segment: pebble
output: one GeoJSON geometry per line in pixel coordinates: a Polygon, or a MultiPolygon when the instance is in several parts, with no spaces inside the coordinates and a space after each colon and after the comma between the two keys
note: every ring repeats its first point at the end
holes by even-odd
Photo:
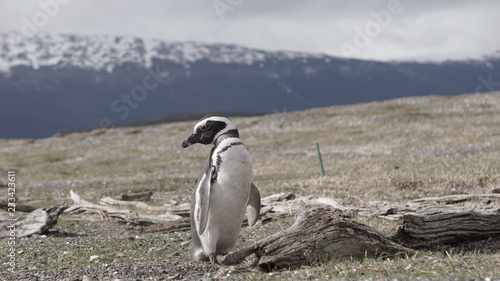
{"type": "Polygon", "coordinates": [[[177,273],[177,274],[170,276],[167,277],[167,279],[172,280],[172,279],[176,279],[180,277],[180,274],[177,273]]]}

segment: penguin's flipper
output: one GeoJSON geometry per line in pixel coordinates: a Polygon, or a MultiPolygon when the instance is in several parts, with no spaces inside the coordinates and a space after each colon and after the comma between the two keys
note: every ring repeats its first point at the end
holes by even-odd
{"type": "Polygon", "coordinates": [[[210,200],[210,191],[212,183],[212,175],[216,172],[215,167],[211,167],[209,172],[203,177],[199,185],[199,218],[198,231],[199,235],[202,235],[206,227],[208,216],[210,200]]]}
{"type": "Polygon", "coordinates": [[[248,204],[246,210],[246,214],[249,226],[253,226],[257,221],[258,220],[260,215],[261,201],[260,193],[258,189],[254,184],[252,181],[249,197],[248,204]]]}

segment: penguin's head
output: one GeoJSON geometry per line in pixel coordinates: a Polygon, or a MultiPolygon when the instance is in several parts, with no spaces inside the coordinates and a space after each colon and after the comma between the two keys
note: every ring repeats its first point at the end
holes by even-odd
{"type": "Polygon", "coordinates": [[[238,132],[236,127],[233,122],[228,119],[228,118],[216,115],[209,115],[202,118],[199,122],[194,125],[193,134],[183,141],[182,146],[184,149],[196,143],[205,144],[205,145],[215,143],[220,136],[227,133],[232,133],[238,136],[238,132]]]}

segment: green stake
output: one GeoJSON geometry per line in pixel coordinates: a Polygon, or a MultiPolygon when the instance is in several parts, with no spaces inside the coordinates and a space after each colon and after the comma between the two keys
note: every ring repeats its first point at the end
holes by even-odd
{"type": "Polygon", "coordinates": [[[320,166],[321,174],[323,177],[325,174],[325,173],[323,165],[322,158],[320,150],[319,143],[316,143],[316,146],[318,158],[320,166]]]}

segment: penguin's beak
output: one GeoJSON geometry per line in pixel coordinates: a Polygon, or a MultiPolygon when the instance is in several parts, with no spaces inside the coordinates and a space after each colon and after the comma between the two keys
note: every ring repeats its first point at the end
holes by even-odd
{"type": "Polygon", "coordinates": [[[201,134],[192,134],[192,135],[187,138],[187,139],[183,141],[182,146],[184,148],[186,148],[194,144],[199,142],[201,137],[201,134]]]}

